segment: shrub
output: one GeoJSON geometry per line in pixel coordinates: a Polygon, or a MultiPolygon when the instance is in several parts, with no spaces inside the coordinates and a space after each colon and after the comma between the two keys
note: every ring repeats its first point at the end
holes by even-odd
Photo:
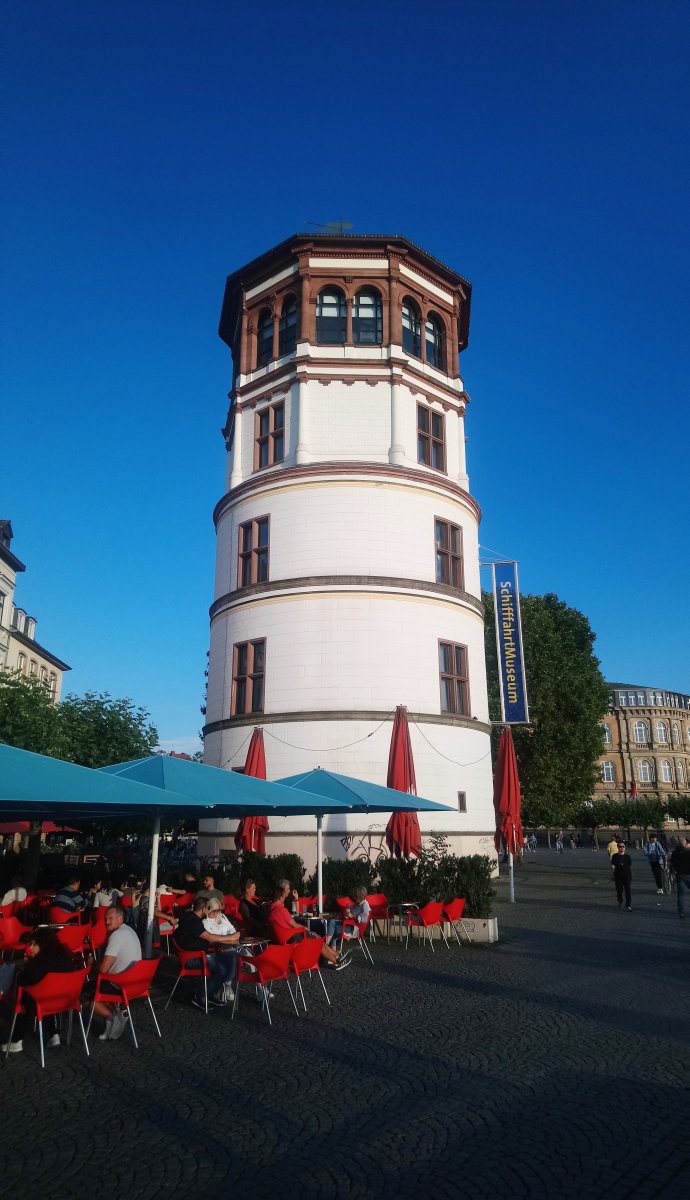
{"type": "MultiPolygon", "coordinates": [[[[361,859],[345,860],[326,858],[323,864],[323,887],[326,898],[326,910],[335,910],[337,897],[352,896],[353,890],[359,886],[364,886],[369,894],[373,891],[376,877],[376,868],[370,861],[361,859]]],[[[315,872],[308,878],[305,888],[305,893],[310,896],[317,895],[317,877],[315,872]]]]}
{"type": "Polygon", "coordinates": [[[455,888],[454,895],[465,898],[466,903],[464,915],[470,918],[479,918],[486,919],[492,916],[493,901],[496,894],[491,878],[494,861],[484,854],[455,858],[455,888]]]}
{"type": "Polygon", "coordinates": [[[411,902],[420,903],[421,899],[417,863],[413,860],[408,861],[403,859],[391,858],[381,859],[378,865],[381,889],[391,903],[411,902]]]}

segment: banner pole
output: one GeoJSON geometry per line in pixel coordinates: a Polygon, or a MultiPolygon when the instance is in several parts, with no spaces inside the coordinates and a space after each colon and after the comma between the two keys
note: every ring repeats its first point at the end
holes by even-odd
{"type": "Polygon", "coordinates": [[[515,903],[514,871],[514,860],[512,851],[509,850],[508,854],[509,876],[509,903],[515,903]]]}

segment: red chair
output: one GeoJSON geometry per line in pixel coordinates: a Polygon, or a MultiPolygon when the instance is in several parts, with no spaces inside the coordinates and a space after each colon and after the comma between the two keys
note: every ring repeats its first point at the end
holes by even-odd
{"type": "Polygon", "coordinates": [[[375,941],[374,930],[374,926],[376,923],[380,933],[379,921],[388,924],[389,918],[389,901],[385,893],[378,893],[376,894],[369,894],[366,898],[370,908],[369,935],[371,940],[375,941]]]}
{"type": "Polygon", "coordinates": [[[410,928],[422,929],[424,941],[428,940],[433,953],[434,951],[431,929],[438,927],[446,948],[450,949],[442,927],[442,919],[443,902],[430,902],[419,909],[410,909],[406,914],[407,927],[406,950],[409,946],[410,928]]]}
{"type": "Polygon", "coordinates": [[[184,910],[190,907],[196,898],[196,894],[194,893],[187,892],[175,898],[175,908],[179,910],[184,910]]]}
{"type": "Polygon", "coordinates": [[[299,937],[304,938],[308,935],[306,928],[295,928],[288,926],[282,926],[269,920],[269,926],[271,933],[273,942],[279,946],[284,946],[292,941],[292,937],[299,937]]]}
{"type": "Polygon", "coordinates": [[[235,983],[235,995],[232,1013],[233,1020],[238,1007],[240,987],[240,983],[260,984],[263,993],[262,1012],[265,1008],[269,1024],[272,1024],[270,1009],[271,983],[285,980],[296,1015],[300,1015],[289,982],[289,977],[294,946],[280,945],[269,947],[260,954],[250,959],[238,957],[238,971],[235,983]]]}
{"type": "Polygon", "coordinates": [[[135,1048],[139,1049],[130,1007],[132,999],[141,998],[148,1000],[158,1035],[162,1037],[150,995],[153,979],[160,963],[160,959],[148,959],[137,962],[124,971],[116,974],[100,974],[97,979],[97,984],[86,1032],[87,1038],[89,1033],[96,1001],[112,1003],[118,999],[112,992],[102,987],[104,983],[116,986],[122,998],[122,1002],[127,1012],[135,1048]]]}
{"type": "Polygon", "coordinates": [[[239,918],[240,914],[240,903],[237,897],[232,894],[226,894],[224,897],[224,912],[230,919],[239,918]]]}
{"type": "Polygon", "coordinates": [[[329,1005],[331,1004],[320,967],[320,957],[322,948],[325,942],[325,938],[309,938],[300,941],[292,946],[290,959],[292,970],[297,980],[297,984],[305,1013],[307,1009],[300,976],[306,972],[316,971],[320,980],[324,994],[329,1005]]]}
{"type": "Polygon", "coordinates": [[[351,909],[354,905],[354,901],[349,897],[339,897],[341,898],[336,898],[336,902],[339,908],[344,912],[349,908],[351,909]]]}
{"type": "Polygon", "coordinates": [[[118,902],[121,907],[125,909],[133,907],[133,900],[131,895],[125,896],[126,895],[121,895],[118,902]]]}
{"type": "Polygon", "coordinates": [[[55,905],[51,905],[48,909],[47,918],[48,922],[52,924],[58,924],[79,923],[79,913],[75,911],[67,910],[55,905]]]}
{"type": "Polygon", "coordinates": [[[461,944],[457,929],[459,925],[461,931],[471,944],[472,939],[462,919],[465,903],[465,898],[455,898],[443,904],[443,919],[448,921],[459,945],[461,944]]]}
{"type": "Polygon", "coordinates": [[[208,1015],[208,999],[207,980],[212,975],[207,963],[206,952],[199,950],[193,950],[189,951],[183,950],[178,946],[173,937],[173,947],[179,961],[179,970],[177,978],[164,1009],[166,1012],[181,978],[203,978],[204,984],[205,1014],[208,1015]],[[190,967],[186,965],[192,960],[201,960],[201,966],[190,967]]]}
{"type": "Polygon", "coordinates": [[[92,949],[95,954],[105,945],[109,937],[109,932],[106,927],[104,921],[99,920],[92,925],[88,933],[88,939],[92,949]]]}
{"type": "Polygon", "coordinates": [[[2,919],[14,916],[16,911],[19,906],[18,902],[11,902],[5,905],[0,906],[0,919],[2,919]]]}
{"type": "Polygon", "coordinates": [[[27,935],[32,933],[31,927],[23,925],[15,916],[7,916],[0,921],[0,954],[7,954],[11,955],[16,952],[25,952],[27,943],[27,935]]]}
{"type": "Polygon", "coordinates": [[[342,923],[342,927],[340,937],[340,953],[343,953],[343,941],[353,941],[358,944],[365,958],[373,965],[373,958],[366,942],[366,936],[371,920],[371,914],[366,922],[358,922],[352,918],[345,918],[342,923]]]}
{"type": "MultiPolygon", "coordinates": [[[[12,1023],[8,1040],[7,1058],[12,1041],[17,1015],[25,1010],[23,1006],[23,997],[27,995],[33,998],[38,1023],[41,1055],[41,1066],[45,1067],[44,1045],[42,1024],[45,1017],[56,1015],[63,1012],[76,1012],[79,1018],[86,1054],[90,1055],[81,1012],[81,994],[88,971],[84,969],[77,972],[48,973],[38,984],[25,987],[18,987],[12,1023]]],[[[68,1045],[71,1038],[71,1026],[68,1035],[68,1045]]]]}
{"type": "Polygon", "coordinates": [[[66,925],[56,931],[56,936],[58,941],[69,949],[72,954],[80,954],[85,966],[86,964],[86,952],[89,947],[89,935],[92,927],[71,924],[73,925],[66,925]]]}
{"type": "Polygon", "coordinates": [[[100,924],[104,924],[106,915],[109,907],[105,905],[99,905],[91,910],[90,917],[92,925],[100,924]]]}
{"type": "Polygon", "coordinates": [[[173,893],[169,893],[161,892],[157,897],[157,905],[163,913],[172,913],[176,898],[173,893]]]}

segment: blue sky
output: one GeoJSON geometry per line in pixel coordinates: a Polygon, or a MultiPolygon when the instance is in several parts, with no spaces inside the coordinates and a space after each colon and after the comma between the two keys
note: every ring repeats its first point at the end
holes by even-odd
{"type": "Polygon", "coordinates": [[[3,101],[7,182],[3,198],[2,365],[4,450],[0,478],[0,516],[13,519],[15,552],[28,564],[17,599],[38,618],[38,639],[74,666],[66,689],[128,695],[149,709],[163,739],[183,748],[199,729],[214,563],[213,506],[224,489],[224,423],[232,363],[216,334],[225,274],[292,233],[342,216],[359,232],[401,232],[474,281],[471,343],[461,362],[470,405],[468,455],[471,486],[484,511],[481,542],[519,562],[523,592],[554,592],[589,615],[606,677],[689,691],[688,650],[682,600],[689,590],[686,488],[689,435],[686,350],[689,314],[688,165],[690,9],[686,3],[390,0],[337,6],[168,0],[53,3],[26,1],[4,8],[3,101]]]}

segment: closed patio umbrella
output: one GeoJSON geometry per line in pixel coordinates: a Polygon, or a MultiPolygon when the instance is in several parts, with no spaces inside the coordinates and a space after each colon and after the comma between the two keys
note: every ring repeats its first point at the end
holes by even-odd
{"type": "Polygon", "coordinates": [[[498,852],[502,844],[507,848],[509,865],[509,901],[515,902],[513,857],[524,843],[524,838],[521,821],[521,799],[517,760],[510,726],[506,726],[501,735],[494,777],[494,803],[496,818],[495,846],[498,852]]]}
{"type": "MultiPolygon", "coordinates": [[[[416,795],[416,781],[406,706],[399,705],[395,711],[389,756],[387,779],[387,788],[410,794],[416,795]]],[[[392,856],[407,858],[419,856],[422,846],[421,832],[416,811],[392,812],[386,830],[386,842],[392,856]]]]}
{"type": "MultiPolygon", "coordinates": [[[[265,835],[269,830],[268,818],[261,815],[242,817],[239,823],[234,838],[236,850],[253,851],[265,854],[265,835]]],[[[262,727],[256,727],[252,734],[243,771],[243,775],[266,780],[266,764],[263,731],[262,727]]]]}

